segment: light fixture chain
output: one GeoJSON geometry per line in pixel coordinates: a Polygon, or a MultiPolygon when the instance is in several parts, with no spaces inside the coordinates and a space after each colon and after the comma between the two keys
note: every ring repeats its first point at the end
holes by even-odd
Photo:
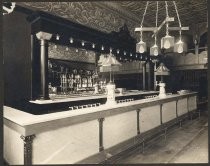
{"type": "Polygon", "coordinates": [[[180,29],[181,27],[181,23],[178,11],[175,1],[173,1],[173,3],[175,7],[176,12],[179,24],[180,29]]]}
{"type": "MultiPolygon", "coordinates": [[[[157,4],[156,17],[156,27],[157,29],[158,21],[158,2],[157,0],[157,4]]],[[[155,31],[155,46],[157,43],[157,33],[155,31]]]]}
{"type": "Polygon", "coordinates": [[[142,28],[145,15],[146,15],[146,12],[148,7],[149,1],[147,1],[146,5],[143,16],[140,27],[142,28]]]}
{"type": "Polygon", "coordinates": [[[158,2],[157,0],[157,4],[156,17],[156,26],[157,28],[158,20],[158,2]]]}
{"type": "Polygon", "coordinates": [[[169,17],[168,10],[168,6],[167,1],[165,1],[165,5],[166,13],[166,17],[169,17]]]}
{"type": "MultiPolygon", "coordinates": [[[[140,27],[142,28],[144,20],[144,18],[146,14],[147,9],[148,7],[149,1],[147,1],[146,5],[142,19],[140,27]]],[[[141,42],[143,40],[142,37],[143,39],[142,31],[141,29],[140,34],[140,38],[141,42]]]]}
{"type": "MultiPolygon", "coordinates": [[[[168,6],[167,1],[165,1],[165,5],[166,13],[166,18],[170,17],[169,16],[168,11],[168,6]]],[[[168,24],[168,20],[166,23],[166,35],[169,35],[169,30],[168,29],[169,25],[168,24]]]]}
{"type": "Polygon", "coordinates": [[[177,16],[180,29],[179,33],[180,35],[180,41],[181,39],[181,27],[182,27],[179,15],[177,7],[175,1],[173,1],[173,2],[177,16]]]}

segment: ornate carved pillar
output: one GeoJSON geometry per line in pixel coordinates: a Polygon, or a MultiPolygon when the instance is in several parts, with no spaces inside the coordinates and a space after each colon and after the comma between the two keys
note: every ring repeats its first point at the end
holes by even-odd
{"type": "Polygon", "coordinates": [[[20,138],[24,141],[24,165],[32,165],[32,146],[33,140],[35,137],[35,135],[23,136],[22,134],[20,138]]]}
{"type": "Polygon", "coordinates": [[[41,83],[40,99],[47,100],[45,99],[49,99],[48,84],[48,43],[47,41],[51,39],[52,35],[52,34],[44,32],[38,32],[36,35],[37,37],[40,41],[40,69],[41,73],[40,77],[41,83]]]}
{"type": "Polygon", "coordinates": [[[104,118],[100,118],[98,119],[99,123],[99,152],[103,151],[104,150],[103,143],[103,124],[104,118]]]}

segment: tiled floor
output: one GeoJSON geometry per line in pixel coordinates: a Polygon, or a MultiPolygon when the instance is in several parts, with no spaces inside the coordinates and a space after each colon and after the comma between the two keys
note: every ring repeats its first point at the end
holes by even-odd
{"type": "Polygon", "coordinates": [[[191,120],[193,121],[188,120],[184,123],[182,127],[173,129],[167,134],[167,139],[165,140],[163,136],[158,138],[151,143],[146,145],[145,152],[143,153],[138,149],[126,155],[128,157],[124,157],[115,162],[116,163],[126,164],[131,163],[129,164],[152,163],[208,163],[208,118],[207,111],[202,112],[200,120],[198,118],[191,120]]]}

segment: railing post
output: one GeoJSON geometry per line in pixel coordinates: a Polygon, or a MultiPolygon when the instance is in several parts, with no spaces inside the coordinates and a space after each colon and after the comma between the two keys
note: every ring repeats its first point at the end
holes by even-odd
{"type": "Polygon", "coordinates": [[[137,135],[140,134],[140,128],[139,117],[140,109],[135,110],[137,111],[137,135]]]}
{"type": "Polygon", "coordinates": [[[163,122],[162,121],[162,110],[163,104],[160,104],[160,118],[161,126],[163,122]]]}
{"type": "Polygon", "coordinates": [[[104,118],[100,118],[98,119],[99,123],[99,152],[103,151],[104,150],[103,143],[103,124],[104,118]]]}

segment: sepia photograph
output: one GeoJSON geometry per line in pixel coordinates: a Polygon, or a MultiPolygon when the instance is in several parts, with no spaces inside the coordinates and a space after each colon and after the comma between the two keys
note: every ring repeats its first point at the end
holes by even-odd
{"type": "Polygon", "coordinates": [[[143,1],[122,0],[116,1],[90,1],[62,1],[2,2],[2,26],[3,72],[3,153],[4,165],[15,165],[110,164],[120,165],[125,164],[182,164],[209,163],[208,108],[208,19],[207,0],[143,1]]]}

